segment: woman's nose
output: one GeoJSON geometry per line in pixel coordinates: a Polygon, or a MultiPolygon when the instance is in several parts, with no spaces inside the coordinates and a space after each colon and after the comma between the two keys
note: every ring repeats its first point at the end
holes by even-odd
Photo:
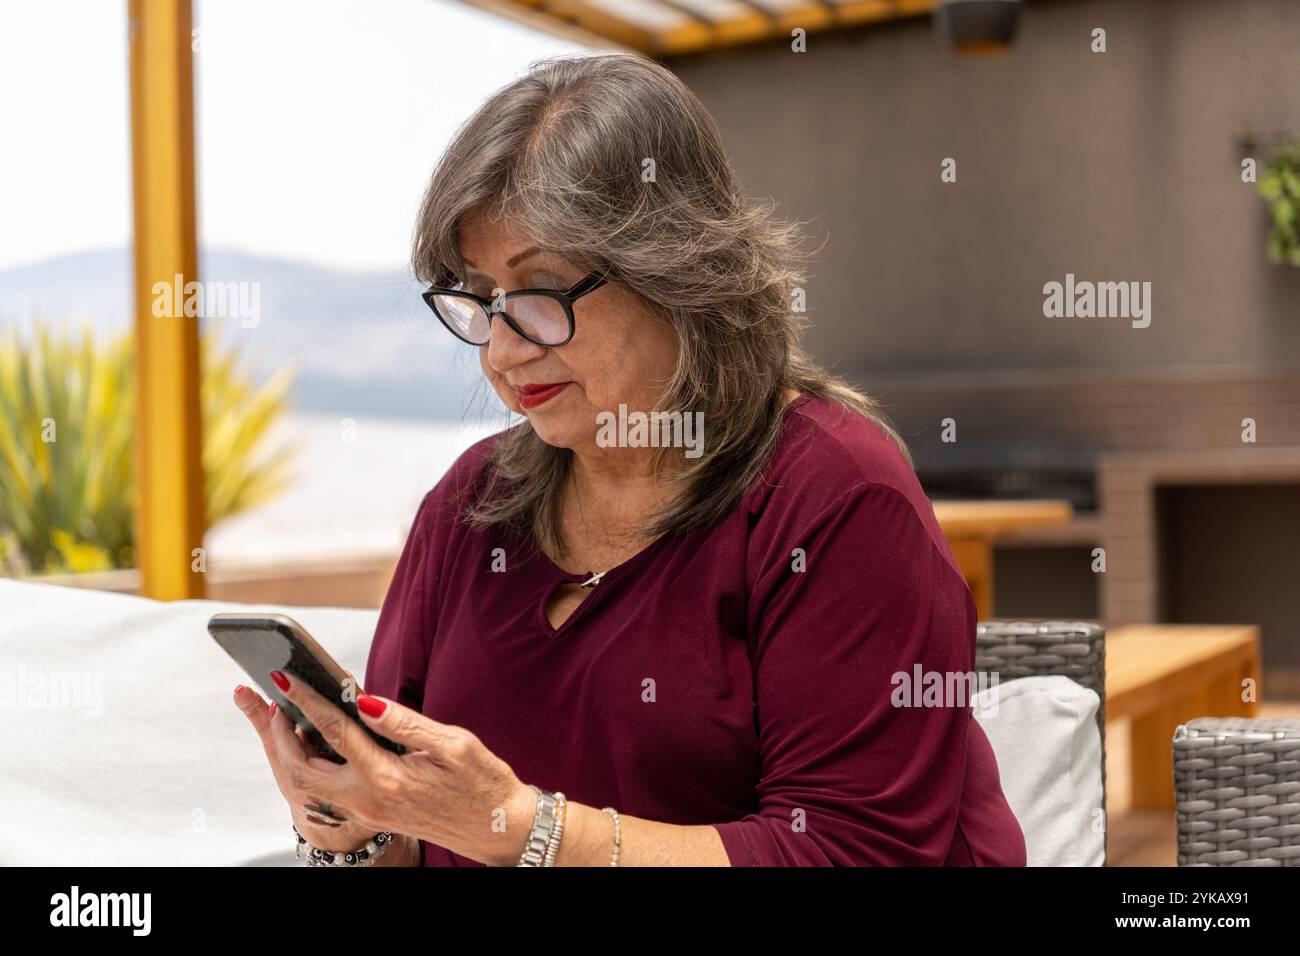
{"type": "Polygon", "coordinates": [[[487,356],[488,362],[495,371],[504,373],[526,362],[539,357],[546,351],[544,347],[531,342],[519,335],[500,314],[492,314],[491,319],[487,356]]]}

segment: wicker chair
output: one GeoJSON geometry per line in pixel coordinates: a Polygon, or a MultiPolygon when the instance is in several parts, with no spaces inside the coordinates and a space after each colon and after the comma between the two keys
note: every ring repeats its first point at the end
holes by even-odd
{"type": "MultiPolygon", "coordinates": [[[[1063,675],[1096,692],[1101,699],[1096,718],[1100,735],[1101,749],[1102,804],[1104,809],[1106,788],[1105,659],[1105,629],[1095,622],[1050,620],[1036,621],[1014,620],[992,620],[977,624],[975,668],[977,672],[996,674],[999,683],[1022,677],[1063,675]]],[[[1108,855],[1108,833],[1104,833],[1103,852],[1108,855]]]]}
{"type": "Polygon", "coordinates": [[[1177,727],[1173,740],[1173,758],[1179,866],[1300,866],[1300,718],[1220,718],[1202,717],[1177,727]]]}

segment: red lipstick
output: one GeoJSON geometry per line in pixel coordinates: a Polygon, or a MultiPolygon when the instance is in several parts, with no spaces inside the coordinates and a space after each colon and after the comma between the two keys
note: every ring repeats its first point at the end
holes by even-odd
{"type": "Polygon", "coordinates": [[[526,409],[536,408],[563,391],[572,382],[563,382],[543,385],[527,385],[515,387],[516,396],[520,406],[526,409]]]}

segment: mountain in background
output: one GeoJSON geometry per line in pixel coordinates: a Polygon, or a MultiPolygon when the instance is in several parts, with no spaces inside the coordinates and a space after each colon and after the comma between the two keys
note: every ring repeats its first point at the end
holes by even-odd
{"type": "MultiPolygon", "coordinates": [[[[215,248],[200,255],[200,281],[258,283],[260,320],[256,327],[244,328],[236,317],[219,320],[223,339],[239,347],[251,365],[265,373],[291,360],[297,369],[293,398],[294,411],[354,417],[375,417],[474,422],[486,416],[496,419],[505,411],[483,380],[475,351],[453,339],[419,297],[420,288],[403,272],[349,271],[215,248]]],[[[33,323],[79,325],[86,322],[100,336],[131,327],[131,253],[125,248],[75,253],[42,262],[0,270],[0,332],[15,325],[27,332],[33,323]]]]}

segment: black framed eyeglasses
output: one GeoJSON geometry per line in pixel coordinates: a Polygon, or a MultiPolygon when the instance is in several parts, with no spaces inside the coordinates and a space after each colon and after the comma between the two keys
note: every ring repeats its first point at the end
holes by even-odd
{"type": "Polygon", "coordinates": [[[528,341],[546,347],[558,347],[566,344],[572,339],[575,329],[573,303],[607,283],[607,277],[598,272],[592,272],[567,291],[548,289],[525,289],[502,294],[492,300],[456,288],[430,287],[421,296],[446,328],[461,340],[475,346],[487,345],[490,339],[491,317],[499,314],[515,332],[528,341]]]}

